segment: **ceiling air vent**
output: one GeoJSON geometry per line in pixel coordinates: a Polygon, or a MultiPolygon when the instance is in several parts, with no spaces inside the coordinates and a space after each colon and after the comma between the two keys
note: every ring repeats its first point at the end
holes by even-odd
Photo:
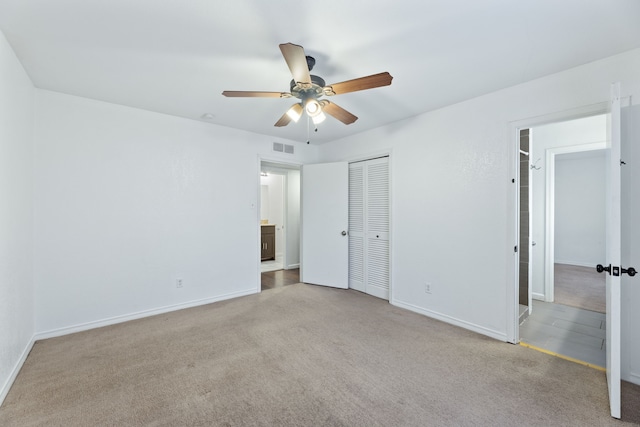
{"type": "Polygon", "coordinates": [[[294,146],[275,142],[273,142],[273,151],[277,152],[281,152],[289,154],[294,154],[294,146]]]}

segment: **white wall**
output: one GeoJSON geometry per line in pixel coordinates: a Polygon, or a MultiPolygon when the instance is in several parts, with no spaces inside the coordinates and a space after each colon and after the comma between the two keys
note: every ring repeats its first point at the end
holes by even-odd
{"type": "Polygon", "coordinates": [[[546,191],[547,151],[554,148],[575,146],[606,141],[606,115],[595,116],[534,127],[532,131],[530,160],[541,169],[532,170],[531,183],[532,198],[530,209],[532,220],[531,239],[537,243],[531,248],[532,290],[534,298],[545,299],[545,267],[546,225],[545,214],[547,199],[546,191]]]}
{"type": "Polygon", "coordinates": [[[269,213],[269,186],[262,183],[262,177],[261,179],[261,186],[260,209],[260,217],[261,221],[268,221],[269,213]]]}
{"type": "Polygon", "coordinates": [[[307,162],[316,158],[316,147],[296,143],[296,156],[271,152],[272,138],[198,122],[42,90],[37,90],[35,234],[36,330],[46,337],[161,311],[257,292],[259,288],[259,173],[259,158],[267,156],[288,161],[307,162]],[[175,278],[182,278],[184,287],[176,289],[175,278]]]}
{"type": "MultiPolygon", "coordinates": [[[[515,291],[515,191],[511,180],[515,175],[517,135],[511,122],[536,121],[538,117],[608,101],[611,82],[621,81],[623,95],[640,99],[640,49],[539,79],[327,144],[321,147],[321,161],[349,160],[391,151],[392,245],[392,303],[431,316],[501,339],[507,339],[514,329],[515,291]],[[424,284],[431,281],[431,295],[424,292],[424,284]]],[[[623,353],[633,351],[629,343],[640,340],[640,329],[623,336],[623,353]]],[[[627,314],[635,324],[640,324],[640,310],[627,314]]],[[[640,353],[625,356],[640,361],[640,353]]]]}
{"type": "Polygon", "coordinates": [[[593,267],[605,260],[605,157],[604,149],[582,153],[576,153],[556,155],[555,176],[555,262],[559,263],[593,267]]]}
{"type": "Polygon", "coordinates": [[[34,154],[33,133],[33,123],[35,91],[31,82],[2,33],[0,31],[0,405],[6,395],[12,382],[30,349],[34,332],[33,237],[33,158],[34,154]]]}

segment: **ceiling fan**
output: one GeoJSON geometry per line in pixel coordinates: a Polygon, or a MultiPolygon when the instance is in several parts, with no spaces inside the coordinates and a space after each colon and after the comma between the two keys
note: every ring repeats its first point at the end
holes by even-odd
{"type": "Polygon", "coordinates": [[[390,85],[393,78],[388,72],[381,73],[333,84],[327,85],[321,77],[309,74],[315,64],[315,59],[310,56],[306,56],[303,47],[291,43],[279,44],[280,49],[293,77],[290,83],[290,92],[233,91],[222,91],[223,96],[233,97],[297,98],[301,101],[293,104],[285,114],[275,123],[276,128],[288,125],[292,119],[296,123],[305,111],[316,125],[325,120],[325,113],[348,125],[356,121],[358,117],[326,99],[319,99],[323,96],[330,96],[390,85]]]}

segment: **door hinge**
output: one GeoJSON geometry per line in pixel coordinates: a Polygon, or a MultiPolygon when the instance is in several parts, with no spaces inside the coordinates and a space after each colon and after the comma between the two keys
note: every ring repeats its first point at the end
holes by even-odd
{"type": "Polygon", "coordinates": [[[517,246],[518,245],[514,246],[514,253],[517,253],[517,246]]]}

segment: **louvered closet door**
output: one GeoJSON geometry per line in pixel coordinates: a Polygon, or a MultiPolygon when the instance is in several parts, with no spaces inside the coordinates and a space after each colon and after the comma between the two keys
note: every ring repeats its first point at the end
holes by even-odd
{"type": "Polygon", "coordinates": [[[383,299],[389,299],[389,178],[388,157],[350,164],[349,185],[349,286],[353,288],[383,299]]]}
{"type": "Polygon", "coordinates": [[[389,183],[388,158],[369,160],[366,165],[366,202],[365,206],[366,232],[366,287],[366,293],[389,300],[389,183]]]}

